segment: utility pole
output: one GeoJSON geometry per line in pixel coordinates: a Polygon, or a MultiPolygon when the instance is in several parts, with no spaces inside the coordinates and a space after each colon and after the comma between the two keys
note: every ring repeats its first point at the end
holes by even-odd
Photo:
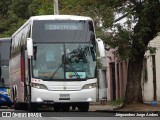
{"type": "Polygon", "coordinates": [[[54,15],[59,15],[58,2],[58,0],[53,0],[54,4],[54,15]]]}

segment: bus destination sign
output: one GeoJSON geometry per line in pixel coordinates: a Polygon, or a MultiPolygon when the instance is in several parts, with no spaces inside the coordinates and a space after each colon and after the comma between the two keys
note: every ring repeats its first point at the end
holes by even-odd
{"type": "Polygon", "coordinates": [[[45,26],[45,30],[82,30],[82,23],[46,23],[45,26]]]}

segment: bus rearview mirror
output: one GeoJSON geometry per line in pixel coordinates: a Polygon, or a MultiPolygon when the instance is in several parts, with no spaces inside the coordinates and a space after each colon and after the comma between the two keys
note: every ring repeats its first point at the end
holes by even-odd
{"type": "Polygon", "coordinates": [[[33,40],[31,38],[27,38],[27,48],[28,58],[31,58],[33,55],[33,40]]]}
{"type": "Polygon", "coordinates": [[[104,57],[105,55],[105,50],[103,41],[99,38],[96,39],[98,54],[99,52],[99,57],[104,57]]]}

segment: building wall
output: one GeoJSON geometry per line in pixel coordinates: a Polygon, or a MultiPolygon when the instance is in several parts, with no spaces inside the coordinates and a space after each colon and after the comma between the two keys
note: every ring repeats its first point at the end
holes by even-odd
{"type": "Polygon", "coordinates": [[[114,50],[115,49],[110,49],[112,50],[106,51],[106,57],[107,71],[106,70],[107,74],[106,72],[107,78],[107,84],[108,82],[107,91],[107,101],[108,101],[112,100],[113,92],[111,91],[113,91],[112,87],[113,89],[112,84],[111,78],[112,79],[111,73],[112,75],[110,64],[110,62],[114,62],[114,57],[112,53],[114,50]]]}
{"type": "Polygon", "coordinates": [[[107,99],[108,101],[117,99],[122,98],[124,97],[125,93],[126,86],[127,80],[127,62],[125,61],[119,61],[118,58],[114,55],[114,51],[116,50],[112,49],[106,52],[107,64],[108,68],[107,69],[107,81],[108,85],[107,92],[107,99]]]}
{"type": "MultiPolygon", "coordinates": [[[[123,61],[119,61],[118,58],[116,58],[113,52],[114,52],[114,49],[110,49],[109,51],[106,51],[106,55],[107,59],[106,59],[108,67],[107,70],[107,84],[108,82],[107,91],[107,99],[108,101],[124,97],[125,95],[126,86],[127,80],[127,62],[123,61]],[[115,74],[111,73],[113,72],[111,66],[114,62],[115,64],[115,74]],[[114,82],[113,79],[113,75],[115,75],[115,80],[114,82]],[[114,87],[114,83],[115,81],[115,86],[114,87]],[[115,95],[116,97],[116,98],[114,97],[115,95]]],[[[147,72],[147,80],[144,80],[142,77],[142,88],[143,98],[144,102],[157,101],[160,101],[160,36],[158,36],[149,43],[149,46],[155,47],[157,48],[155,56],[155,61],[156,77],[156,100],[154,98],[154,92],[153,75],[153,62],[152,57],[147,51],[146,54],[147,62],[146,66],[147,72]]]]}
{"type": "Polygon", "coordinates": [[[156,75],[157,81],[157,101],[160,101],[160,49],[159,47],[156,55],[156,70],[157,68],[156,72],[158,73],[156,73],[157,77],[156,75]]]}
{"type": "Polygon", "coordinates": [[[143,89],[142,87],[143,92],[142,90],[143,96],[143,100],[146,101],[152,101],[154,96],[153,91],[153,79],[152,64],[152,59],[150,56],[147,60],[147,74],[148,80],[147,81],[141,80],[143,81],[142,83],[143,89]]]}
{"type": "Polygon", "coordinates": [[[143,94],[144,101],[160,101],[160,36],[157,36],[156,38],[151,41],[150,40],[149,46],[157,48],[156,49],[155,57],[156,71],[156,98],[158,99],[154,100],[154,92],[153,77],[153,61],[152,56],[148,53],[146,53],[146,57],[148,58],[147,61],[147,71],[148,81],[146,82],[144,82],[143,87],[144,85],[143,94]]]}

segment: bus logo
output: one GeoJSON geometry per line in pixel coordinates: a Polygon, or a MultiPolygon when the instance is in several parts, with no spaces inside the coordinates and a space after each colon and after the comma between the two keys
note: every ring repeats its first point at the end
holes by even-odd
{"type": "Polygon", "coordinates": [[[63,89],[66,90],[66,86],[65,85],[63,89]]]}

